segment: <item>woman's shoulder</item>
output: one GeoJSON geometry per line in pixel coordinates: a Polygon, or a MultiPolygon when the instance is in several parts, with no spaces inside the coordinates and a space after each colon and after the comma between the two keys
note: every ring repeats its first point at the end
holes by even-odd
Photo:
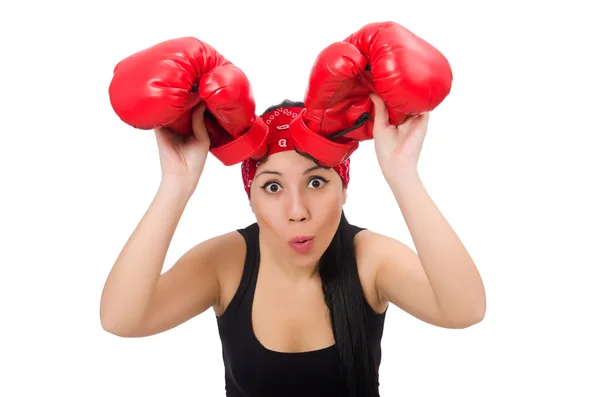
{"type": "Polygon", "coordinates": [[[220,268],[226,268],[232,266],[239,266],[240,262],[243,264],[246,252],[246,240],[245,236],[247,228],[242,229],[238,229],[223,233],[212,238],[213,253],[215,257],[220,258],[219,265],[220,268]]]}
{"type": "Polygon", "coordinates": [[[373,267],[377,267],[379,263],[388,251],[394,250],[397,245],[403,245],[402,243],[391,237],[369,229],[363,228],[355,235],[354,242],[357,257],[366,263],[373,267]]]}
{"type": "Polygon", "coordinates": [[[231,231],[222,233],[211,237],[203,241],[195,246],[194,249],[200,249],[208,251],[216,258],[228,259],[230,254],[235,255],[236,248],[240,248],[245,245],[244,240],[238,230],[233,230],[231,231]]]}
{"type": "Polygon", "coordinates": [[[372,267],[373,265],[372,261],[373,257],[372,252],[377,249],[379,238],[379,234],[365,227],[360,227],[355,225],[351,225],[353,231],[355,252],[359,266],[364,266],[372,267]]]}
{"type": "Polygon", "coordinates": [[[376,281],[379,264],[379,259],[377,252],[381,247],[381,243],[385,236],[366,228],[362,228],[356,227],[358,231],[355,235],[354,240],[354,244],[357,266],[360,280],[362,285],[365,298],[374,311],[380,314],[385,312],[387,308],[387,302],[384,302],[379,295],[376,286],[376,281]]]}
{"type": "Polygon", "coordinates": [[[251,235],[252,229],[257,226],[254,224],[248,226],[230,231],[213,238],[215,242],[215,250],[212,252],[219,258],[216,271],[218,281],[220,285],[220,292],[219,303],[215,309],[215,314],[218,316],[222,314],[235,294],[241,280],[244,268],[247,246],[247,238],[251,235]]]}

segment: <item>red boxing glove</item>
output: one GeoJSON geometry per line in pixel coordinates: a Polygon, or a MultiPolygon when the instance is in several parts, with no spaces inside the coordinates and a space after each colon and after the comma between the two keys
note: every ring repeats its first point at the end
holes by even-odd
{"type": "Polygon", "coordinates": [[[191,119],[192,110],[203,101],[206,105],[205,122],[211,142],[210,150],[224,165],[233,165],[251,157],[261,158],[266,152],[267,125],[255,114],[255,103],[251,86],[246,75],[209,45],[191,37],[165,41],[136,53],[119,62],[114,69],[114,75],[109,87],[110,103],[120,119],[132,127],[147,130],[164,126],[180,134],[189,135],[193,133],[191,119]]]}
{"type": "Polygon", "coordinates": [[[405,28],[394,22],[382,22],[367,25],[341,42],[330,45],[319,54],[313,66],[305,96],[305,111],[294,122],[294,143],[297,151],[309,154],[322,165],[333,166],[342,162],[356,150],[360,141],[372,139],[374,108],[368,94],[373,92],[380,96],[387,106],[391,125],[401,125],[408,117],[433,110],[443,101],[450,91],[453,77],[449,62],[437,49],[405,28]]]}

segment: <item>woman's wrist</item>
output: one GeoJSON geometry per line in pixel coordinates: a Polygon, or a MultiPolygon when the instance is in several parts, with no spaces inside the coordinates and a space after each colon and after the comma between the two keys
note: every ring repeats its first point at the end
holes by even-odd
{"type": "Polygon", "coordinates": [[[196,188],[197,183],[192,183],[185,181],[179,180],[175,178],[163,178],[160,183],[159,188],[159,194],[169,196],[174,199],[185,200],[189,200],[193,194],[196,188]]]}

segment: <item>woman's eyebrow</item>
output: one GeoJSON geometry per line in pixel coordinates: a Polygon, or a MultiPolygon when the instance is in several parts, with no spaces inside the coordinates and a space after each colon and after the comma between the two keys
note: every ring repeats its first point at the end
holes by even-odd
{"type": "Polygon", "coordinates": [[[318,165],[311,167],[304,171],[304,175],[318,169],[329,170],[330,168],[319,165],[318,165]]]}
{"type": "MultiPolygon", "coordinates": [[[[303,174],[305,175],[313,171],[318,169],[329,170],[330,168],[319,165],[316,165],[305,170],[303,174]]],[[[270,174],[282,176],[282,173],[272,170],[264,170],[259,173],[256,177],[257,177],[263,174],[270,174]]]]}
{"type": "Polygon", "coordinates": [[[282,176],[282,174],[280,172],[268,170],[265,170],[261,172],[255,177],[258,177],[264,174],[272,174],[282,176]]]}

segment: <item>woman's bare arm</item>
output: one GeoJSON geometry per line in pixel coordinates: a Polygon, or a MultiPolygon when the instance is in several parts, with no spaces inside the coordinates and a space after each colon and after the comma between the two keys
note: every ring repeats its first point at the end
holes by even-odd
{"type": "Polygon", "coordinates": [[[176,228],[191,195],[189,190],[169,184],[161,184],[151,204],[138,225],[126,243],[109,274],[102,293],[100,308],[100,317],[103,328],[107,331],[116,335],[131,337],[148,335],[174,326],[205,310],[218,301],[218,281],[210,260],[210,250],[218,240],[214,241],[210,240],[193,248],[180,259],[173,268],[161,276],[166,255],[176,228]]]}

